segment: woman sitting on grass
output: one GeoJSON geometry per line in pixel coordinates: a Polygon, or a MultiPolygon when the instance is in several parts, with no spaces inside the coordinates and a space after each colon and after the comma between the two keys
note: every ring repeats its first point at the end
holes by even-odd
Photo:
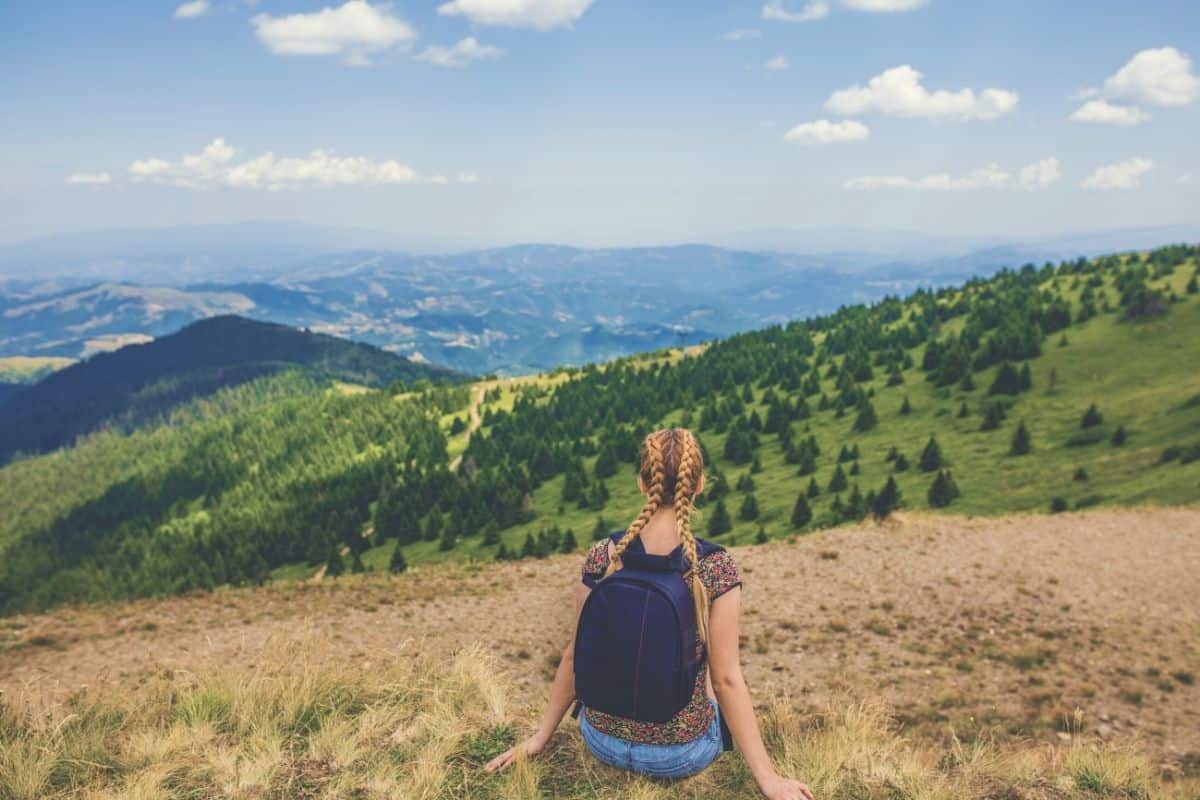
{"type": "Polygon", "coordinates": [[[732,557],[724,548],[694,537],[690,524],[694,501],[704,486],[702,451],[695,436],[684,428],[652,432],[643,442],[638,484],[647,501],[629,528],[597,543],[587,554],[576,598],[577,625],[573,641],[565,649],[552,684],[548,706],[536,734],[488,762],[488,772],[505,768],[521,755],[539,754],[574,701],[583,738],[590,751],[605,764],[655,777],[680,778],[696,774],[713,762],[728,744],[727,729],[765,797],[775,800],[813,800],[807,785],[777,775],[764,746],[739,661],[740,574],[732,557]]]}

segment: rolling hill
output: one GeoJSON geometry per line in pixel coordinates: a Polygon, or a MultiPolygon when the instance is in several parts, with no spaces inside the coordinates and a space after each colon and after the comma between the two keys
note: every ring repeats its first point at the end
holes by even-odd
{"type": "Polygon", "coordinates": [[[416,363],[371,346],[234,316],[219,316],[193,323],[178,332],[147,343],[130,345],[71,365],[50,374],[37,383],[14,393],[0,409],[0,461],[17,453],[35,453],[55,449],[106,424],[129,429],[159,418],[186,401],[285,370],[302,369],[316,376],[379,388],[397,381],[412,382],[422,379],[446,380],[461,377],[449,370],[416,363]]]}
{"type": "Polygon", "coordinates": [[[710,486],[701,502],[701,531],[723,543],[783,538],[905,508],[987,515],[1125,505],[1196,503],[1200,496],[1200,359],[1200,300],[1196,247],[1177,247],[1008,270],[952,288],[924,290],[679,350],[672,349],[524,378],[402,393],[311,394],[281,403],[258,383],[215,395],[194,421],[124,436],[108,433],[70,449],[0,469],[0,549],[0,608],[10,610],[80,600],[167,593],[263,579],[387,567],[398,551],[409,562],[530,557],[570,548],[627,522],[639,505],[633,474],[639,440],[652,427],[682,423],[696,430],[706,448],[710,486]]]}

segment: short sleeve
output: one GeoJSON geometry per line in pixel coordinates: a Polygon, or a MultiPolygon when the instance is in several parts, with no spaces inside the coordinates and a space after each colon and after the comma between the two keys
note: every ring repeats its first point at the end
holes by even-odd
{"type": "Polygon", "coordinates": [[[701,560],[701,578],[709,597],[710,602],[736,587],[742,585],[742,581],[738,567],[731,554],[726,549],[711,554],[701,560]]]}
{"type": "Polygon", "coordinates": [[[604,575],[609,563],[609,539],[605,538],[592,546],[586,555],[582,570],[582,582],[590,588],[594,587],[604,575]]]}

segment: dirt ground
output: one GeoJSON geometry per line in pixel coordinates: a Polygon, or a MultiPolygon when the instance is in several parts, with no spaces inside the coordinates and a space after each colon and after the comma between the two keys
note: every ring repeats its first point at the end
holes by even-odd
{"type": "MultiPolygon", "coordinates": [[[[892,705],[903,728],[921,736],[992,734],[1050,740],[1078,736],[1128,740],[1153,754],[1168,772],[1200,772],[1200,509],[1143,509],[989,519],[902,515],[886,523],[848,528],[733,551],[744,574],[743,663],[758,703],[784,695],[803,707],[817,709],[849,699],[882,697],[892,705]]],[[[580,556],[561,556],[539,561],[415,569],[397,578],[375,576],[273,586],[0,619],[0,694],[38,704],[56,702],[83,686],[103,681],[133,682],[153,670],[194,669],[202,663],[243,664],[270,639],[323,633],[339,644],[338,655],[370,669],[370,659],[446,653],[482,640],[503,658],[526,702],[538,702],[568,635],[580,556]]]]}

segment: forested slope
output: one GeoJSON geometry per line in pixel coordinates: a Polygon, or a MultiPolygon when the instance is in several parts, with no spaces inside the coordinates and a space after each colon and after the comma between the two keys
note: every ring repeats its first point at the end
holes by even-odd
{"type": "Polygon", "coordinates": [[[1192,503],[1200,499],[1200,336],[1196,249],[1180,246],[1143,254],[1025,267],[951,289],[928,291],[720,340],[685,354],[674,350],[522,380],[485,382],[481,428],[466,440],[468,387],[341,395],[329,390],[267,400],[253,393],[221,392],[212,401],[224,410],[130,436],[103,433],[78,447],[0,469],[0,548],[0,608],[11,610],[77,599],[160,593],[275,576],[393,566],[429,559],[521,557],[580,546],[594,533],[624,526],[640,506],[633,474],[638,445],[646,430],[671,423],[692,426],[707,449],[709,488],[702,499],[700,529],[721,542],[785,536],[902,508],[927,507],[977,514],[1057,510],[1107,504],[1192,503]]]}

